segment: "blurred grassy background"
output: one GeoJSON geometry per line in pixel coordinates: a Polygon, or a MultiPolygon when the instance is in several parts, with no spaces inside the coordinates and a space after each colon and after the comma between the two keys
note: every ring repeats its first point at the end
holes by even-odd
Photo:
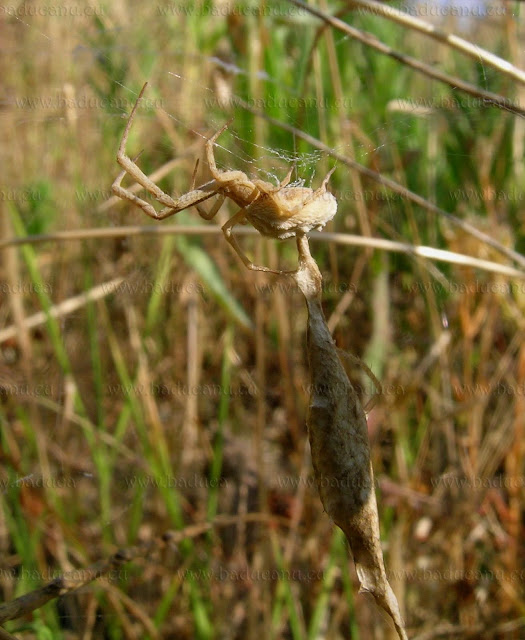
{"type": "MultiPolygon", "coordinates": [[[[304,358],[305,302],[285,279],[246,271],[220,234],[184,236],[171,234],[44,243],[2,249],[0,283],[2,327],[15,327],[1,339],[0,588],[4,601],[22,594],[58,574],[110,555],[114,550],[220,514],[266,513],[269,522],[239,524],[190,540],[176,551],[161,551],[5,627],[23,638],[207,638],[392,639],[389,623],[366,595],[356,595],[356,577],[342,536],[323,512],[312,478],[305,426],[309,376],[304,358]],[[75,309],[28,329],[26,318],[84,293],[75,309]],[[91,301],[86,294],[101,284],[101,297],[91,301]]],[[[282,179],[295,161],[295,178],[316,186],[335,161],[253,112],[253,108],[318,138],[332,149],[390,177],[518,251],[524,249],[524,120],[429,80],[329,28],[287,2],[84,3],[54,5],[31,3],[0,7],[2,93],[0,100],[2,181],[0,185],[2,238],[59,231],[155,224],[139,210],[111,198],[110,186],[119,169],[114,159],[126,118],[145,80],[150,82],[127,146],[147,174],[167,165],[158,184],[177,195],[189,190],[196,158],[204,181],[203,141],[231,117],[235,119],[215,150],[219,165],[268,180],[282,179]]],[[[339,347],[364,359],[384,384],[384,393],[368,416],[386,562],[412,638],[523,638],[525,618],[523,423],[525,390],[524,282],[465,267],[317,241],[311,247],[325,277],[325,311],[339,347]]],[[[330,181],[340,209],[329,230],[382,237],[503,261],[496,251],[340,164],[330,181]]],[[[318,3],[353,26],[373,33],[392,47],[482,87],[524,103],[524,89],[496,71],[393,24],[338,3],[318,3]]],[[[454,2],[470,18],[457,19],[436,3],[438,23],[524,68],[524,27],[517,3],[494,3],[490,17],[454,2]]],[[[293,269],[296,245],[248,236],[240,242],[260,263],[293,269]]],[[[167,224],[202,224],[195,210],[171,218],[167,224]]],[[[236,211],[229,201],[209,225],[217,227],[236,211]]],[[[355,367],[350,376],[370,396],[370,384],[355,367]]]]}

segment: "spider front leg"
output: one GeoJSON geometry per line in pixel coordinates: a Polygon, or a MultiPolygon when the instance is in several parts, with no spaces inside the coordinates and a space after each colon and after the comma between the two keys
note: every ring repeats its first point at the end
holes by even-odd
{"type": "Polygon", "coordinates": [[[147,86],[145,83],[133,108],[127,122],[117,153],[117,162],[124,169],[116,178],[112,185],[112,190],[115,195],[139,207],[150,217],[157,220],[161,220],[175,214],[184,209],[202,202],[213,196],[217,192],[216,183],[212,181],[206,185],[206,190],[196,189],[178,198],[174,199],[159,188],[138,166],[135,162],[138,156],[133,161],[126,153],[127,140],[140,102],[147,86]],[[159,212],[150,204],[123,187],[120,184],[127,173],[160,203],[165,206],[159,212]]]}
{"type": "Polygon", "coordinates": [[[217,168],[215,159],[214,154],[214,147],[215,143],[218,138],[227,128],[234,118],[232,118],[219,130],[210,138],[206,142],[205,148],[207,160],[211,174],[215,179],[220,178],[222,174],[217,168]]]}
{"type": "Polygon", "coordinates": [[[223,127],[207,140],[205,147],[206,156],[209,168],[212,176],[217,183],[223,187],[233,185],[238,192],[241,188],[247,191],[253,190],[253,195],[257,195],[257,190],[253,182],[248,178],[246,174],[239,170],[219,170],[216,164],[214,153],[214,146],[217,139],[227,128],[233,119],[230,119],[223,127]]]}
{"type": "Polygon", "coordinates": [[[223,225],[222,230],[228,243],[230,244],[247,268],[254,271],[260,271],[274,273],[280,275],[286,272],[284,272],[271,269],[267,267],[256,265],[249,260],[240,247],[237,240],[232,233],[233,227],[237,224],[243,224],[246,220],[245,210],[241,209],[223,225]]]}

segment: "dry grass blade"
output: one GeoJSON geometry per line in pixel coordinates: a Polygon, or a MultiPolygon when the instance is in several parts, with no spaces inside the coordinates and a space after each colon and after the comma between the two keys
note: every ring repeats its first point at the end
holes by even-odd
{"type": "Polygon", "coordinates": [[[401,640],[407,638],[397,600],[388,582],[382,554],[379,532],[379,520],[375,495],[366,417],[356,391],[351,384],[342,365],[325,320],[321,305],[322,279],[318,266],[310,255],[307,237],[297,239],[300,257],[298,271],[293,277],[305,297],[308,310],[308,337],[307,344],[311,381],[311,392],[308,419],[308,429],[314,473],[323,505],[327,513],[343,531],[350,545],[362,591],[370,592],[378,603],[391,617],[401,640]]]}
{"type": "MultiPolygon", "coordinates": [[[[365,237],[346,233],[313,231],[309,235],[310,239],[327,241],[337,245],[358,246],[392,252],[411,254],[418,257],[476,268],[485,271],[525,280],[525,271],[493,261],[481,259],[451,251],[375,237],[365,237]]],[[[0,251],[11,246],[34,245],[47,242],[68,242],[95,239],[128,238],[146,235],[151,236],[164,236],[168,235],[191,236],[218,235],[222,233],[220,226],[195,225],[179,225],[139,226],[122,226],[110,228],[98,228],[59,232],[48,234],[26,236],[22,238],[11,238],[0,242],[0,251]]],[[[509,250],[495,240],[489,243],[481,236],[481,241],[525,265],[525,257],[512,251],[510,256],[509,250]]],[[[255,236],[258,232],[252,228],[241,228],[235,233],[240,236],[255,236]]],[[[465,230],[470,233],[470,225],[466,225],[465,230]]],[[[486,235],[479,231],[480,236],[486,235]]]]}
{"type": "MultiPolygon", "coordinates": [[[[103,298],[117,290],[119,286],[123,283],[124,279],[120,277],[96,286],[90,290],[72,298],[70,298],[52,307],[49,312],[52,317],[57,318],[70,314],[88,304],[103,298]]],[[[32,329],[45,323],[47,317],[45,312],[39,312],[23,320],[23,327],[26,329],[32,329]]],[[[16,336],[18,332],[18,325],[13,325],[0,330],[0,344],[16,336]]]]}
{"type": "Polygon", "coordinates": [[[525,85],[525,72],[506,60],[452,33],[448,33],[427,22],[394,7],[375,0],[350,0],[349,5],[357,6],[373,15],[378,15],[419,32],[439,42],[445,43],[452,48],[457,50],[477,61],[489,66],[519,82],[525,85]]]}
{"type": "Polygon", "coordinates": [[[329,25],[364,44],[398,61],[420,73],[448,85],[455,90],[459,90],[467,94],[480,99],[499,108],[507,110],[517,115],[525,115],[525,109],[502,95],[487,91],[477,86],[445,73],[430,65],[424,63],[417,59],[395,50],[372,34],[361,31],[351,26],[339,19],[299,0],[289,0],[290,2],[316,16],[329,25]]]}

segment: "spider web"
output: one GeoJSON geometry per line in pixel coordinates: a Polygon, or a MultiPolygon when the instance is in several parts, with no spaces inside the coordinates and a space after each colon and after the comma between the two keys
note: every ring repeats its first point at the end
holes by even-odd
{"type": "MultiPolygon", "coordinates": [[[[220,87],[211,80],[218,73],[222,73],[228,88],[230,101],[246,94],[246,86],[264,85],[273,89],[288,103],[302,99],[301,90],[292,84],[293,78],[287,83],[264,68],[254,70],[241,55],[235,63],[217,45],[215,55],[192,53],[190,64],[185,49],[173,44],[169,50],[169,63],[164,63],[165,53],[153,37],[140,44],[136,43],[136,27],[123,23],[112,29],[105,24],[103,11],[95,32],[82,21],[73,21],[66,58],[82,69],[81,75],[102,96],[114,92],[125,99],[123,107],[117,104],[106,109],[106,121],[125,118],[137,98],[140,85],[130,84],[127,77],[151,79],[150,95],[159,98],[170,125],[185,139],[191,136],[203,142],[230,118],[233,109],[220,96],[220,87]],[[179,109],[177,103],[184,100],[183,87],[190,87],[195,103],[213,106],[201,110],[205,116],[195,123],[186,109],[179,109]],[[134,73],[124,73],[119,64],[123,58],[134,73]],[[136,58],[145,57],[142,66],[153,71],[141,73],[136,58]]],[[[352,148],[340,141],[318,135],[322,142],[328,142],[334,151],[355,159],[365,166],[374,166],[379,159],[380,172],[386,163],[386,175],[395,175],[395,162],[404,155],[414,154],[414,158],[425,158],[430,150],[414,148],[417,132],[425,127],[428,141],[432,127],[435,132],[456,127],[460,134],[466,118],[472,129],[484,130],[488,111],[482,111],[440,108],[438,99],[419,100],[395,90],[383,109],[384,122],[367,121],[366,114],[349,108],[342,116],[361,130],[353,137],[352,148]]],[[[216,158],[219,169],[239,169],[249,176],[263,179],[276,185],[283,179],[290,167],[294,167],[291,186],[317,187],[334,161],[325,152],[314,149],[295,139],[292,133],[285,133],[287,146],[266,146],[254,143],[255,131],[244,129],[238,117],[216,143],[216,158]]],[[[14,13],[11,22],[37,42],[43,58],[55,59],[55,49],[62,44],[54,34],[52,23],[37,22],[31,17],[14,13]]],[[[55,115],[29,108],[22,111],[17,127],[45,127],[54,122],[58,128],[68,128],[68,111],[55,115]]],[[[163,163],[151,164],[151,158],[177,158],[184,149],[175,147],[167,136],[148,141],[143,158],[149,156],[152,171],[163,163]]],[[[381,186],[376,189],[385,195],[381,215],[393,235],[398,229],[398,213],[388,190],[381,186]]],[[[477,83],[484,89],[492,90],[498,79],[498,73],[479,62],[477,83]]],[[[335,50],[338,55],[348,55],[349,51],[364,56],[362,47],[343,35],[335,41],[335,50]]],[[[443,153],[459,162],[468,160],[473,152],[467,148],[438,149],[435,156],[437,168],[443,153]]],[[[316,131],[319,119],[316,113],[305,111],[304,120],[285,122],[303,131],[316,131]]],[[[455,24],[455,32],[462,28],[475,39],[480,37],[476,27],[484,15],[480,12],[479,16],[455,24]]],[[[75,116],[86,135],[97,134],[87,114],[77,107],[75,116]]],[[[346,183],[347,194],[352,188],[349,168],[339,165],[332,182],[346,183]]],[[[132,132],[143,141],[144,117],[151,117],[153,112],[140,110],[132,132]]],[[[481,201],[483,194],[474,187],[467,195],[475,195],[459,215],[477,210],[476,198],[481,201]]],[[[346,204],[343,200],[339,206],[344,215],[355,218],[355,203],[346,204]]],[[[436,179],[437,169],[429,172],[426,197],[433,200],[432,184],[436,179]]],[[[108,184],[99,184],[98,192],[110,195],[108,184]]],[[[62,87],[69,79],[67,70],[57,84],[62,87]]],[[[113,177],[119,171],[116,163],[107,169],[113,177]]],[[[5,100],[8,107],[18,101],[9,97],[5,100]]],[[[429,215],[424,212],[419,218],[424,225],[429,215]]],[[[486,46],[490,50],[492,41],[485,33],[486,46]]],[[[457,102],[464,102],[464,95],[457,91],[457,102]]],[[[476,64],[469,60],[466,68],[472,71],[476,64]]],[[[399,165],[410,169],[410,164],[403,161],[399,165]]],[[[196,214],[191,210],[186,219],[190,220],[196,214]]],[[[273,127],[265,122],[266,132],[273,127]]],[[[440,273],[432,266],[434,276],[440,273]]],[[[508,114],[499,111],[502,119],[508,114]]],[[[96,108],[103,109],[101,101],[96,108]]]]}
{"type": "MultiPolygon", "coordinates": [[[[341,143],[330,145],[334,151],[351,158],[355,158],[365,166],[373,162],[373,157],[395,154],[399,155],[412,152],[424,155],[428,150],[413,149],[414,132],[422,127],[439,129],[460,126],[460,119],[467,119],[473,129],[482,129],[486,119],[484,113],[460,109],[464,105],[469,105],[469,99],[458,92],[458,98],[442,98],[443,108],[439,108],[439,99],[414,100],[404,95],[391,99],[385,110],[385,114],[390,120],[390,124],[378,124],[363,131],[368,139],[366,144],[355,138],[351,148],[341,143]],[[458,114],[453,107],[455,99],[460,107],[458,114]]],[[[277,185],[290,167],[294,167],[290,186],[300,186],[315,187],[326,172],[320,167],[326,159],[333,163],[326,152],[314,149],[299,152],[276,146],[270,147],[257,144],[234,122],[216,143],[216,159],[218,167],[225,170],[236,168],[242,170],[250,177],[258,177],[277,185]],[[233,145],[223,142],[228,135],[236,141],[233,145]]],[[[217,90],[210,85],[191,79],[173,71],[168,71],[176,88],[178,81],[194,85],[204,101],[211,98],[217,103],[217,90]]],[[[200,61],[205,68],[227,69],[233,77],[250,75],[249,71],[231,63],[226,64],[217,56],[202,56],[200,61]]],[[[265,72],[256,73],[258,79],[278,88],[289,101],[300,99],[293,87],[284,86],[265,72]]],[[[178,126],[206,140],[208,136],[182,122],[166,103],[166,114],[178,126]]],[[[483,88],[490,89],[498,73],[479,64],[483,88]]],[[[220,128],[229,116],[227,108],[224,117],[211,116],[208,124],[211,132],[220,128]]],[[[460,162],[462,157],[469,158],[468,150],[449,149],[445,153],[450,157],[455,156],[460,162]]],[[[306,131],[317,123],[315,116],[309,113],[299,127],[306,131]]],[[[350,40],[345,37],[338,42],[337,48],[350,47],[350,40]]],[[[359,115],[349,112],[347,118],[359,120],[359,115]]],[[[290,132],[294,147],[298,142],[290,132]]],[[[233,88],[231,97],[234,103],[236,96],[233,88]]],[[[439,154],[446,151],[440,150],[435,160],[439,161],[439,154]]],[[[387,207],[392,208],[387,196],[387,207]]],[[[475,196],[482,198],[480,190],[475,196]]],[[[386,188],[380,187],[380,191],[387,192],[386,188]]],[[[392,213],[391,222],[395,222],[392,213]]]]}
{"type": "MultiPolygon", "coordinates": [[[[135,26],[123,22],[112,28],[105,23],[103,10],[94,31],[85,21],[72,19],[72,28],[65,58],[84,70],[80,75],[102,96],[113,91],[125,99],[125,105],[110,107],[105,115],[108,121],[126,116],[138,96],[138,87],[127,80],[128,76],[152,79],[149,93],[160,98],[164,112],[170,124],[185,138],[190,134],[204,143],[208,136],[222,126],[232,113],[231,105],[225,104],[222,110],[218,107],[221,103],[220,87],[211,79],[221,72],[231,100],[246,94],[246,86],[272,87],[288,103],[304,98],[291,77],[288,83],[264,68],[253,69],[242,55],[235,62],[217,46],[215,54],[192,53],[190,63],[185,48],[170,44],[168,55],[153,37],[137,45],[135,26]],[[184,101],[183,87],[189,87],[196,103],[213,105],[204,109],[204,119],[193,123],[187,109],[182,117],[176,102],[184,101]],[[119,65],[123,59],[134,72],[125,74],[119,65]],[[152,69],[150,73],[137,71],[142,66],[135,61],[143,56],[142,67],[152,69]],[[167,54],[170,62],[164,63],[167,54]]],[[[457,128],[460,133],[466,118],[473,129],[484,130],[487,112],[471,110],[466,114],[461,109],[439,108],[439,101],[431,97],[426,100],[419,100],[395,90],[383,109],[384,122],[369,122],[365,113],[349,108],[342,116],[361,130],[353,137],[352,147],[329,136],[321,141],[329,143],[333,150],[356,160],[366,166],[374,166],[379,159],[379,172],[386,163],[386,174],[393,175],[396,160],[412,153],[416,159],[427,156],[430,150],[413,148],[417,132],[426,127],[426,140],[432,127],[439,137],[440,130],[457,128]]],[[[239,169],[249,176],[263,179],[276,185],[283,179],[290,167],[294,167],[291,186],[316,187],[334,162],[326,153],[307,146],[287,133],[287,146],[266,146],[254,143],[254,132],[244,129],[237,118],[217,142],[216,158],[219,169],[239,169]]],[[[53,22],[36,22],[32,16],[14,12],[11,16],[12,24],[31,35],[43,58],[54,59],[60,42],[55,35],[53,22]]],[[[16,126],[46,127],[54,120],[57,127],[68,127],[68,112],[56,115],[25,109],[16,126]]],[[[163,140],[153,138],[143,150],[149,158],[176,158],[184,149],[173,147],[166,135],[163,140]]],[[[393,234],[398,230],[398,213],[386,187],[377,187],[378,192],[385,195],[381,216],[393,234]]],[[[494,88],[499,75],[492,69],[468,60],[467,69],[477,68],[479,85],[488,91],[494,88]]],[[[479,38],[478,27],[486,15],[480,10],[478,16],[472,11],[468,20],[461,20],[454,26],[457,33],[462,29],[475,40],[479,38]]],[[[336,55],[363,55],[363,48],[345,35],[335,40],[336,55]]],[[[444,153],[459,162],[468,160],[473,152],[467,148],[438,149],[435,156],[437,168],[444,153]]],[[[318,114],[306,111],[304,120],[286,122],[306,132],[315,131],[318,125],[318,114]]],[[[332,181],[345,182],[349,193],[352,186],[349,168],[340,165],[332,181]]],[[[477,210],[476,198],[481,202],[483,194],[475,187],[463,195],[475,195],[459,215],[477,210]]],[[[146,112],[141,112],[135,121],[133,135],[141,136],[146,112]]],[[[340,207],[344,214],[355,218],[355,204],[342,201],[340,207]]],[[[94,125],[78,107],[75,115],[81,127],[94,125]]],[[[432,201],[432,185],[436,180],[437,169],[429,170],[427,196],[432,201]]],[[[67,70],[60,78],[58,86],[63,86],[69,79],[67,70]]],[[[108,184],[100,184],[98,190],[110,196],[108,184]]],[[[491,49],[490,33],[483,33],[486,43],[486,48],[491,49]]],[[[464,95],[457,91],[457,101],[464,101],[464,95]]],[[[107,169],[117,175],[117,164],[107,169]]],[[[13,105],[13,98],[6,98],[7,107],[13,105]]],[[[420,218],[424,224],[429,215],[424,213],[420,218]]],[[[410,164],[402,161],[401,166],[410,168],[410,164]]],[[[96,132],[84,129],[86,136],[96,132]]],[[[309,17],[311,27],[318,24],[309,17]]],[[[367,87],[362,83],[360,89],[366,91],[367,87]]],[[[264,124],[268,131],[273,125],[264,124]]],[[[500,111],[502,120],[507,115],[500,111]]]]}

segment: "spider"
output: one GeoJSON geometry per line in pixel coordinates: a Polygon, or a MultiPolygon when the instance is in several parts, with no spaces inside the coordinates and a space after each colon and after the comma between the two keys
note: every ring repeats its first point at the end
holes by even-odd
{"type": "Polygon", "coordinates": [[[138,106],[149,83],[145,83],[128,119],[117,153],[117,162],[123,169],[112,184],[113,194],[141,208],[151,218],[161,220],[192,206],[196,207],[202,218],[209,220],[215,216],[227,197],[241,208],[222,227],[225,237],[248,269],[283,274],[293,274],[297,271],[279,271],[253,264],[243,252],[232,232],[235,225],[251,223],[262,235],[278,239],[297,237],[298,245],[302,236],[312,230],[320,230],[337,212],[337,199],[325,188],[335,167],[328,173],[317,190],[300,186],[288,186],[293,171],[293,167],[277,187],[259,179],[251,180],[241,170],[218,170],[214,155],[214,144],[231,122],[226,124],[206,142],[205,148],[207,161],[213,179],[197,187],[175,199],[160,189],[138,166],[126,153],[127,140],[138,106]],[[120,185],[126,173],[133,178],[164,207],[159,210],[120,185]],[[202,203],[215,195],[219,198],[208,212],[202,203]]]}

